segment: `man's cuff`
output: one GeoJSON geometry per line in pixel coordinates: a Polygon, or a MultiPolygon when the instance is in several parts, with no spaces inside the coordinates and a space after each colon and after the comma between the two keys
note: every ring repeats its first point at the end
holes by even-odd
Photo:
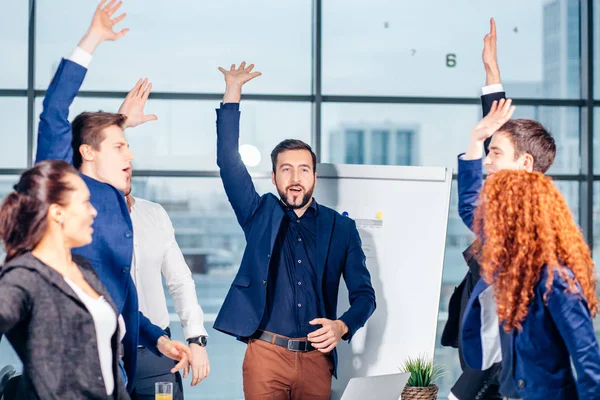
{"type": "Polygon", "coordinates": [[[209,336],[207,330],[203,327],[205,326],[191,326],[189,327],[184,327],[183,330],[184,336],[187,340],[191,338],[202,336],[206,336],[207,337],[209,336]]]}
{"type": "Polygon", "coordinates": [[[464,170],[466,167],[470,170],[482,170],[482,158],[474,159],[470,160],[464,159],[465,153],[462,153],[458,155],[458,167],[459,171],[464,170]]]}
{"type": "Polygon", "coordinates": [[[68,58],[70,61],[74,62],[87,69],[92,59],[92,55],[87,52],[79,47],[76,47],[68,58]]]}
{"type": "Polygon", "coordinates": [[[504,90],[502,84],[494,84],[490,85],[482,87],[482,94],[485,95],[491,94],[493,93],[504,92],[504,90]]]}
{"type": "Polygon", "coordinates": [[[222,110],[230,110],[239,111],[239,103],[222,103],[221,101],[220,108],[222,110]]]}

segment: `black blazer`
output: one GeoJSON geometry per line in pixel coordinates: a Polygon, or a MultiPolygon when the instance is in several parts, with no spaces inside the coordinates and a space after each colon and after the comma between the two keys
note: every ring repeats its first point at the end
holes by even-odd
{"type": "MultiPolygon", "coordinates": [[[[112,338],[113,360],[113,374],[115,378],[115,388],[112,396],[107,397],[98,354],[96,332],[92,317],[85,306],[59,273],[36,258],[29,252],[12,260],[0,269],[0,335],[6,336],[23,363],[23,372],[18,399],[129,399],[118,366],[120,344],[118,328],[112,338]]],[[[100,282],[89,262],[75,254],[72,259],[78,264],[85,279],[95,291],[104,296],[116,313],[116,308],[106,289],[100,282]]]]}

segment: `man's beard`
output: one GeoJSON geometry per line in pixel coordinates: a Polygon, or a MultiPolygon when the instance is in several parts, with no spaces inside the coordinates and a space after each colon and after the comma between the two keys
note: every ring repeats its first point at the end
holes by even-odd
{"type": "Polygon", "coordinates": [[[278,187],[278,192],[282,201],[285,205],[291,209],[300,209],[304,207],[311,201],[314,190],[314,185],[310,190],[306,191],[304,195],[300,204],[299,205],[291,204],[288,201],[288,197],[286,194],[287,190],[285,191],[281,191],[278,187]]]}

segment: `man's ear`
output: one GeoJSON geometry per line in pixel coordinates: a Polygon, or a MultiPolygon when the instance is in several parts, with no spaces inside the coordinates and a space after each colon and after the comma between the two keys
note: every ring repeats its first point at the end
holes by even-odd
{"type": "Polygon", "coordinates": [[[82,161],[93,162],[95,159],[95,153],[90,145],[84,144],[79,147],[79,151],[82,157],[82,161]]]}
{"type": "Polygon", "coordinates": [[[532,155],[528,153],[525,153],[522,157],[522,169],[527,171],[529,172],[533,172],[534,168],[534,159],[532,155]]]}

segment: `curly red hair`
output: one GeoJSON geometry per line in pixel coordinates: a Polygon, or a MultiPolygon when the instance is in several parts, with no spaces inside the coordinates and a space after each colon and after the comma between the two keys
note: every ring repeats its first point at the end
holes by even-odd
{"type": "Polygon", "coordinates": [[[520,330],[528,312],[529,305],[534,296],[534,289],[540,280],[544,265],[549,268],[544,298],[545,302],[553,283],[554,271],[568,282],[568,292],[577,293],[576,280],[580,285],[593,317],[598,309],[598,299],[596,293],[596,273],[590,250],[562,195],[549,178],[538,172],[502,170],[488,178],[481,195],[481,203],[475,213],[474,231],[480,233],[484,239],[476,246],[484,280],[494,286],[498,317],[506,332],[515,328],[520,330]],[[568,277],[563,266],[568,268],[573,272],[575,279],[568,277]]]}

